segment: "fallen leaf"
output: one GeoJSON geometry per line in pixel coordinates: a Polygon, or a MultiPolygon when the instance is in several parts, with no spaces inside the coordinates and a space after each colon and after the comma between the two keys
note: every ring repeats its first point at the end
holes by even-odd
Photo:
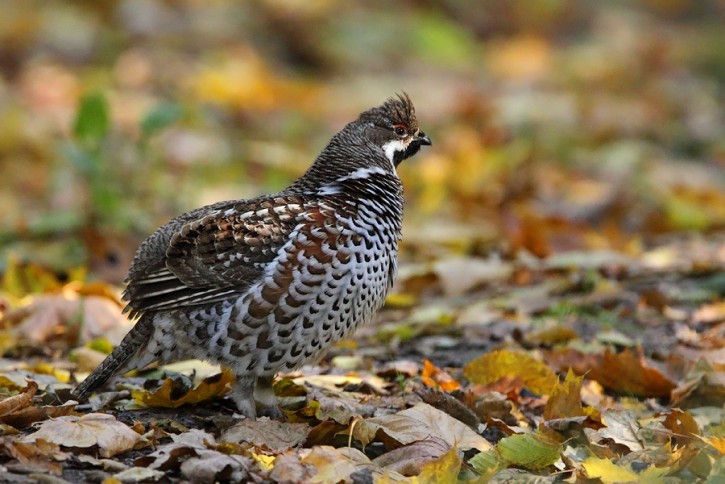
{"type": "Polygon", "coordinates": [[[657,369],[648,365],[643,355],[642,348],[638,347],[634,350],[627,348],[619,354],[606,350],[600,365],[591,369],[588,377],[596,380],[606,388],[619,392],[631,394],[642,397],[670,397],[672,391],[676,387],[675,383],[668,378],[657,369]]]}
{"type": "Polygon", "coordinates": [[[308,482],[316,472],[314,465],[311,463],[303,463],[300,456],[296,453],[287,453],[279,456],[274,460],[273,467],[269,474],[269,479],[275,482],[308,482]]]}
{"type": "Polygon", "coordinates": [[[602,420],[606,427],[598,430],[596,433],[600,438],[610,439],[616,443],[624,446],[631,451],[635,451],[644,450],[644,446],[639,436],[641,426],[632,412],[626,411],[607,410],[602,416],[602,420]]]}
{"type": "Polygon", "coordinates": [[[98,447],[100,455],[104,457],[110,457],[131,450],[140,440],[141,436],[116,419],[112,415],[93,413],[79,417],[73,416],[65,416],[40,423],[37,431],[22,438],[21,442],[30,443],[42,440],[66,447],[86,449],[98,447]]]}
{"type": "Polygon", "coordinates": [[[421,386],[413,391],[426,403],[444,412],[467,425],[477,431],[481,422],[475,413],[467,406],[462,402],[451,395],[439,389],[421,386]]]}
{"type": "Polygon", "coordinates": [[[493,449],[483,452],[478,453],[468,461],[468,465],[478,474],[484,479],[492,477],[497,471],[506,465],[502,460],[500,455],[494,447],[493,449]]]}
{"type": "Polygon", "coordinates": [[[529,433],[525,434],[518,434],[503,438],[495,447],[500,456],[509,463],[529,469],[540,469],[550,466],[559,459],[563,448],[560,443],[549,439],[541,433],[529,433]]]}
{"type": "Polygon", "coordinates": [[[23,442],[19,440],[4,442],[4,450],[11,456],[19,461],[27,470],[56,475],[61,475],[62,471],[62,461],[66,460],[71,457],[69,453],[62,452],[59,445],[40,439],[38,442],[23,442]]]}
{"type": "Polygon", "coordinates": [[[196,404],[217,397],[225,395],[231,391],[232,385],[236,382],[236,378],[230,370],[225,369],[220,373],[206,378],[196,387],[187,391],[179,391],[175,379],[171,377],[166,377],[159,388],[152,392],[147,390],[133,390],[131,393],[135,401],[149,407],[176,408],[185,404],[196,404]]]}
{"type": "Polygon", "coordinates": [[[504,378],[514,378],[519,380],[534,393],[541,394],[549,394],[558,382],[558,378],[552,369],[542,362],[523,352],[514,352],[506,350],[497,350],[482,356],[470,362],[464,369],[464,376],[473,383],[482,384],[490,384],[504,378]]]}
{"type": "Polygon", "coordinates": [[[454,379],[446,372],[436,366],[427,359],[423,359],[424,366],[421,375],[422,382],[431,387],[440,387],[443,391],[450,392],[459,388],[460,388],[460,383],[454,379]]]}
{"type": "Polygon", "coordinates": [[[585,416],[581,403],[581,391],[583,378],[575,375],[570,369],[563,383],[557,383],[550,395],[543,413],[543,419],[548,420],[585,416]]]}
{"type": "Polygon", "coordinates": [[[163,478],[165,474],[164,472],[144,467],[131,467],[113,475],[113,478],[123,483],[132,482],[147,482],[151,481],[154,482],[163,478]]]}
{"type": "Polygon", "coordinates": [[[713,436],[711,437],[699,436],[695,436],[701,440],[717,450],[721,455],[725,455],[725,437],[720,436],[720,437],[713,436]]]}
{"type": "Polygon", "coordinates": [[[432,461],[438,459],[451,449],[450,445],[441,439],[433,437],[425,440],[416,442],[387,452],[374,459],[373,463],[386,469],[395,471],[405,476],[415,476],[420,474],[424,466],[432,461]]]}
{"type": "Polygon", "coordinates": [[[363,375],[350,374],[346,375],[310,375],[297,377],[293,379],[296,384],[305,384],[322,388],[327,390],[338,391],[342,388],[348,385],[358,385],[365,384],[370,385],[373,389],[380,394],[384,394],[389,393],[385,389],[387,382],[378,377],[370,375],[363,375]]]}
{"type": "Polygon", "coordinates": [[[187,458],[180,466],[181,475],[190,482],[208,483],[223,482],[250,482],[250,470],[252,466],[252,460],[246,457],[239,455],[228,455],[214,450],[200,449],[195,449],[194,455],[187,458]]]}
{"type": "Polygon", "coordinates": [[[462,463],[457,447],[454,447],[437,459],[424,465],[421,470],[420,474],[413,481],[418,484],[434,484],[450,482],[456,482],[462,463]]]}
{"type": "Polygon", "coordinates": [[[588,477],[594,479],[599,478],[605,484],[626,483],[639,481],[638,475],[628,467],[619,466],[608,459],[602,459],[592,456],[585,460],[582,464],[587,473],[588,477]]]}
{"type": "Polygon", "coordinates": [[[34,423],[53,418],[70,415],[74,410],[78,402],[70,400],[61,405],[28,406],[13,412],[0,418],[0,420],[4,423],[20,429],[27,427],[34,423]]]}
{"type": "Polygon", "coordinates": [[[346,481],[350,475],[359,470],[366,467],[371,466],[371,461],[363,453],[356,449],[352,448],[343,448],[337,449],[330,446],[316,446],[311,449],[309,454],[301,460],[301,463],[312,466],[317,472],[307,481],[313,483],[325,483],[346,481]]]}
{"type": "Polygon", "coordinates": [[[216,445],[213,435],[198,429],[192,429],[187,432],[169,435],[173,442],[159,446],[155,451],[147,455],[137,458],[134,462],[135,466],[147,467],[164,471],[178,468],[182,459],[191,455],[197,455],[197,450],[207,450],[207,445],[216,445]]]}
{"type": "Polygon", "coordinates": [[[443,412],[425,403],[418,403],[412,408],[390,415],[363,420],[355,425],[352,430],[353,436],[365,445],[382,434],[384,441],[392,447],[397,447],[425,439],[437,437],[446,442],[451,446],[456,446],[464,451],[473,448],[483,451],[492,447],[484,438],[477,434],[466,425],[443,412]]]}
{"type": "Polygon", "coordinates": [[[602,354],[586,354],[571,348],[556,351],[546,352],[546,360],[559,369],[571,368],[575,373],[597,381],[605,388],[618,392],[643,397],[670,397],[672,392],[676,387],[674,382],[667,377],[659,370],[649,365],[643,355],[641,347],[623,349],[621,353],[614,353],[608,349],[602,354]]]}
{"type": "Polygon", "coordinates": [[[0,401],[0,420],[5,416],[13,413],[23,408],[28,406],[31,402],[38,389],[38,385],[35,381],[29,380],[26,387],[17,395],[12,396],[0,401]]]}
{"type": "Polygon", "coordinates": [[[671,409],[666,415],[663,425],[672,432],[676,442],[678,445],[683,446],[692,442],[693,438],[699,436],[700,431],[697,423],[693,417],[689,412],[678,409],[671,409]]]}
{"type": "Polygon", "coordinates": [[[259,447],[265,447],[270,450],[279,452],[291,448],[300,446],[306,441],[310,428],[307,424],[301,423],[293,423],[281,422],[270,420],[252,420],[246,419],[223,431],[220,441],[225,442],[247,442],[259,447]]]}

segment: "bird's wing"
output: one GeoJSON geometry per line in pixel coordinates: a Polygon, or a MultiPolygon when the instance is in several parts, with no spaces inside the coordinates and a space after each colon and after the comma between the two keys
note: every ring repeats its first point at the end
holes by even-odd
{"type": "Polygon", "coordinates": [[[222,300],[244,291],[263,274],[266,265],[273,261],[307,211],[314,205],[314,201],[306,197],[278,195],[259,199],[218,204],[181,216],[161,228],[140,247],[129,274],[124,299],[128,301],[127,309],[134,315],[147,311],[168,310],[222,300]]]}

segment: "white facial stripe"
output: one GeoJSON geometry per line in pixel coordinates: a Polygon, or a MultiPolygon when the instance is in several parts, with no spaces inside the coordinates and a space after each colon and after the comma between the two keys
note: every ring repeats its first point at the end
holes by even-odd
{"type": "Polygon", "coordinates": [[[394,156],[396,152],[404,152],[409,144],[402,140],[397,139],[385,143],[382,147],[387,157],[392,165],[394,162],[394,156]]]}

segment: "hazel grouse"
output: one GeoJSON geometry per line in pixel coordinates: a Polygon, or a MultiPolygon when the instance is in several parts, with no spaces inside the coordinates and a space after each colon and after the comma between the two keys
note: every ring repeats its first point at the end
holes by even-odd
{"type": "Polygon", "coordinates": [[[432,141],[419,128],[412,102],[405,93],[367,111],[336,134],[303,176],[279,193],[252,199],[220,202],[185,213],[156,230],[137,250],[129,272],[124,296],[130,316],[140,318],[121,343],[73,392],[79,398],[85,397],[115,374],[184,359],[202,359],[231,368],[237,379],[232,395],[240,412],[251,419],[257,417],[256,401],[264,415],[280,416],[271,384],[276,372],[295,369],[322,356],[327,348],[351,334],[380,308],[395,278],[403,211],[402,185],[395,168],[432,141]]]}

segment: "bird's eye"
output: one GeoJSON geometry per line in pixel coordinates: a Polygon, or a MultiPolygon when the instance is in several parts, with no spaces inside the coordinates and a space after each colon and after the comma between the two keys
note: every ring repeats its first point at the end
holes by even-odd
{"type": "Polygon", "coordinates": [[[397,126],[395,127],[394,128],[394,133],[399,136],[403,136],[407,134],[407,130],[403,127],[401,126],[397,126]]]}

